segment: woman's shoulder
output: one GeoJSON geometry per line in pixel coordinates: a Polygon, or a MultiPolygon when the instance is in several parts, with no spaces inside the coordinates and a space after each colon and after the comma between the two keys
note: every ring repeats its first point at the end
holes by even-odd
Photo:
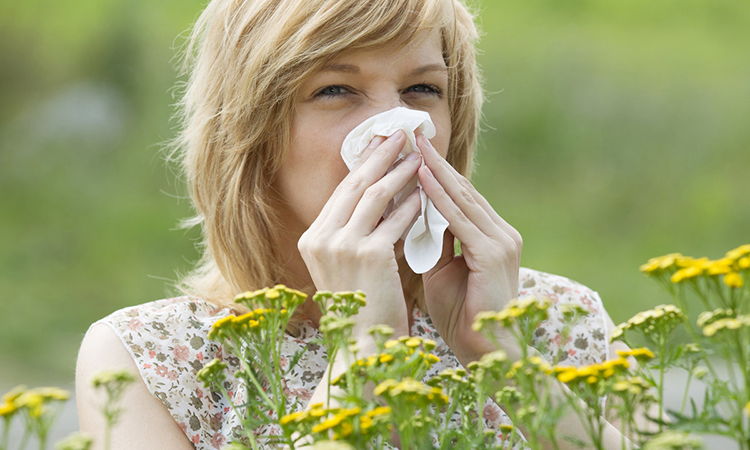
{"type": "Polygon", "coordinates": [[[194,329],[198,329],[212,326],[214,322],[232,313],[231,309],[219,307],[199,298],[186,296],[158,300],[123,308],[113,312],[99,321],[108,324],[126,328],[133,331],[158,331],[160,335],[168,334],[167,326],[178,325],[194,329]]]}
{"type": "Polygon", "coordinates": [[[533,297],[550,300],[552,306],[547,310],[548,318],[536,329],[533,345],[543,353],[549,361],[579,366],[607,361],[609,353],[608,330],[608,315],[598,293],[585,285],[565,277],[522,267],[519,278],[519,298],[533,297]],[[572,321],[566,319],[565,306],[576,306],[585,313],[572,321]]]}
{"type": "MultiPolygon", "coordinates": [[[[167,409],[181,429],[198,448],[203,448],[198,442],[217,443],[224,440],[238,424],[235,417],[229,417],[230,399],[215,395],[205,389],[195,375],[208,362],[216,358],[226,363],[229,375],[239,369],[239,359],[226,352],[219,343],[208,340],[207,335],[215,321],[234,313],[228,308],[218,307],[202,299],[191,297],[175,297],[128,307],[116,311],[93,324],[91,329],[103,325],[111,330],[129,354],[147,388],[167,409]]],[[[235,386],[229,386],[229,396],[234,397],[235,386]]]]}
{"type": "Polygon", "coordinates": [[[545,298],[556,304],[574,303],[585,308],[590,314],[599,315],[604,313],[603,303],[598,293],[585,285],[563,276],[542,272],[521,266],[519,274],[519,298],[532,297],[545,298]]]}

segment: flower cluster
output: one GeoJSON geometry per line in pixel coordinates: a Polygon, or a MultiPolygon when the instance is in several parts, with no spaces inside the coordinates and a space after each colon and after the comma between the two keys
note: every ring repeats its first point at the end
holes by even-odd
{"type": "Polygon", "coordinates": [[[70,396],[68,391],[54,387],[42,387],[28,390],[25,386],[18,386],[3,395],[0,405],[0,415],[3,419],[4,425],[0,450],[8,450],[8,442],[11,420],[18,414],[23,415],[27,433],[26,437],[33,435],[39,439],[40,449],[45,449],[49,431],[57,416],[64,402],[68,400],[70,396]]]}
{"type": "Polygon", "coordinates": [[[423,376],[426,371],[436,363],[441,360],[431,352],[436,346],[435,342],[429,339],[424,339],[420,337],[403,336],[398,339],[385,341],[381,346],[381,353],[358,359],[351,365],[350,370],[334,379],[331,384],[344,388],[349,375],[355,375],[360,383],[367,380],[378,383],[397,374],[402,376],[417,377],[423,376]]]}
{"type": "Polygon", "coordinates": [[[226,378],[225,371],[228,365],[219,359],[214,359],[205,365],[204,365],[202,369],[198,371],[196,375],[197,379],[204,383],[204,386],[208,387],[220,385],[226,378]]]}
{"type": "Polygon", "coordinates": [[[676,284],[695,280],[700,277],[714,277],[723,276],[723,283],[730,288],[737,289],[744,287],[744,278],[741,272],[750,270],[750,244],[746,244],[729,251],[724,257],[716,260],[711,260],[705,257],[699,258],[688,257],[678,253],[669,254],[660,257],[652,258],[645,264],[640,267],[641,271],[651,276],[660,276],[665,275],[669,277],[669,281],[676,284]]]}
{"type": "Polygon", "coordinates": [[[349,437],[354,433],[360,437],[366,437],[387,427],[392,411],[389,406],[378,406],[363,412],[361,407],[344,408],[338,407],[325,408],[322,403],[310,405],[309,409],[299,411],[286,415],[279,420],[279,425],[290,431],[303,431],[312,435],[315,440],[338,440],[349,437]]]}
{"type": "Polygon", "coordinates": [[[328,291],[319,291],[313,296],[313,300],[320,308],[324,315],[335,315],[341,317],[349,317],[358,313],[360,308],[366,305],[365,294],[361,291],[352,292],[346,291],[333,293],[328,291]]]}
{"type": "Polygon", "coordinates": [[[443,405],[448,403],[448,398],[440,387],[434,386],[429,386],[412,378],[405,378],[399,382],[393,379],[386,380],[379,384],[373,392],[375,395],[384,397],[388,400],[393,399],[398,399],[400,403],[409,403],[421,406],[436,405],[443,405]]]}
{"type": "Polygon", "coordinates": [[[625,331],[635,329],[643,332],[646,337],[653,341],[657,340],[664,336],[668,336],[679,324],[683,322],[685,316],[681,309],[673,305],[660,305],[651,310],[640,312],[635,315],[626,322],[619,325],[613,329],[609,337],[613,341],[624,337],[625,331]]]}
{"type": "Polygon", "coordinates": [[[625,357],[620,358],[602,363],[595,364],[578,368],[573,366],[555,366],[554,371],[558,380],[570,386],[581,383],[586,383],[590,385],[595,385],[614,376],[624,374],[630,365],[625,357]]]}
{"type": "Polygon", "coordinates": [[[636,348],[638,349],[622,350],[618,350],[617,353],[621,358],[633,357],[637,361],[640,363],[652,360],[656,355],[650,350],[646,348],[636,348]]]}
{"type": "Polygon", "coordinates": [[[487,311],[476,314],[472,328],[476,331],[481,331],[491,325],[499,324],[506,327],[511,327],[518,321],[522,319],[529,320],[536,320],[541,321],[547,319],[547,310],[552,303],[547,299],[538,299],[534,297],[529,297],[522,299],[511,300],[504,309],[498,312],[487,311]]]}
{"type": "Polygon", "coordinates": [[[718,319],[703,327],[703,335],[707,337],[712,337],[718,332],[728,330],[728,331],[741,329],[741,328],[750,326],[750,315],[739,315],[735,317],[729,317],[718,319]]]}
{"type": "Polygon", "coordinates": [[[272,318],[277,315],[288,320],[289,314],[287,309],[258,308],[239,316],[229,315],[216,321],[208,335],[208,339],[214,340],[231,339],[244,335],[251,334],[258,334],[265,328],[265,324],[272,323],[272,318]]]}
{"type": "Polygon", "coordinates": [[[94,441],[92,437],[88,435],[79,433],[75,433],[64,440],[59,442],[56,446],[57,450],[89,450],[92,446],[94,441]]]}
{"type": "Polygon", "coordinates": [[[651,389],[652,385],[643,378],[639,376],[635,376],[633,377],[625,377],[620,379],[614,383],[612,389],[616,392],[626,392],[633,395],[639,395],[651,389]]]}
{"type": "Polygon", "coordinates": [[[270,309],[279,311],[284,310],[293,312],[296,308],[305,302],[307,295],[300,291],[288,288],[280,284],[270,288],[266,288],[254,291],[249,291],[238,295],[234,298],[235,303],[241,304],[245,306],[250,310],[263,309],[270,309]]]}
{"type": "Polygon", "coordinates": [[[703,328],[707,326],[720,319],[736,317],[737,313],[735,310],[728,308],[717,308],[713,310],[701,312],[698,317],[697,322],[698,327],[703,328]]]}
{"type": "Polygon", "coordinates": [[[18,386],[2,396],[3,403],[0,406],[0,416],[9,418],[19,411],[26,411],[29,417],[33,419],[38,419],[48,412],[49,404],[56,402],[63,402],[69,399],[70,395],[68,391],[54,387],[43,387],[27,390],[25,386],[18,386]]]}

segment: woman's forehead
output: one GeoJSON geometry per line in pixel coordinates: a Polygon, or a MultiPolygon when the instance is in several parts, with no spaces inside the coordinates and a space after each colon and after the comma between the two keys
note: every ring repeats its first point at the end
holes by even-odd
{"type": "Polygon", "coordinates": [[[321,72],[342,72],[354,74],[377,66],[382,68],[383,63],[392,68],[398,68],[416,69],[422,72],[442,71],[447,73],[447,67],[443,58],[443,50],[442,41],[439,32],[436,31],[416,37],[408,42],[394,42],[387,45],[368,48],[351,49],[340,53],[321,68],[321,72]]]}

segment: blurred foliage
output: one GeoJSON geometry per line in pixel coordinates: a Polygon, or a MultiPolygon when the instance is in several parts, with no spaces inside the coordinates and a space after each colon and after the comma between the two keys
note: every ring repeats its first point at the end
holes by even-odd
{"type": "MultiPolygon", "coordinates": [[[[725,249],[750,241],[750,127],[746,126],[750,115],[750,2],[681,0],[610,2],[599,0],[536,0],[486,1],[479,5],[484,35],[480,48],[488,98],[475,182],[503,217],[521,232],[525,240],[523,265],[573,278],[599,291],[616,323],[664,298],[636,269],[649,257],[674,251],[719,258],[725,249]]],[[[118,308],[168,296],[173,281],[198,257],[193,247],[198,233],[174,230],[178,220],[191,214],[176,178],[162,162],[159,145],[174,135],[170,120],[177,48],[182,34],[197,17],[203,1],[163,2],[104,0],[4,2],[0,16],[0,362],[0,378],[72,378],[77,347],[89,324],[118,308]]]]}

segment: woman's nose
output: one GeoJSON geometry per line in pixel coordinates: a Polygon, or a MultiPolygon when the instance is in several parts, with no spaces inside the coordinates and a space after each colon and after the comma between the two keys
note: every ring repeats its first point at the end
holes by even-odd
{"type": "Polygon", "coordinates": [[[398,96],[393,96],[386,99],[382,99],[373,103],[371,108],[371,116],[402,106],[406,106],[406,103],[402,100],[400,95],[396,95],[398,96]]]}

